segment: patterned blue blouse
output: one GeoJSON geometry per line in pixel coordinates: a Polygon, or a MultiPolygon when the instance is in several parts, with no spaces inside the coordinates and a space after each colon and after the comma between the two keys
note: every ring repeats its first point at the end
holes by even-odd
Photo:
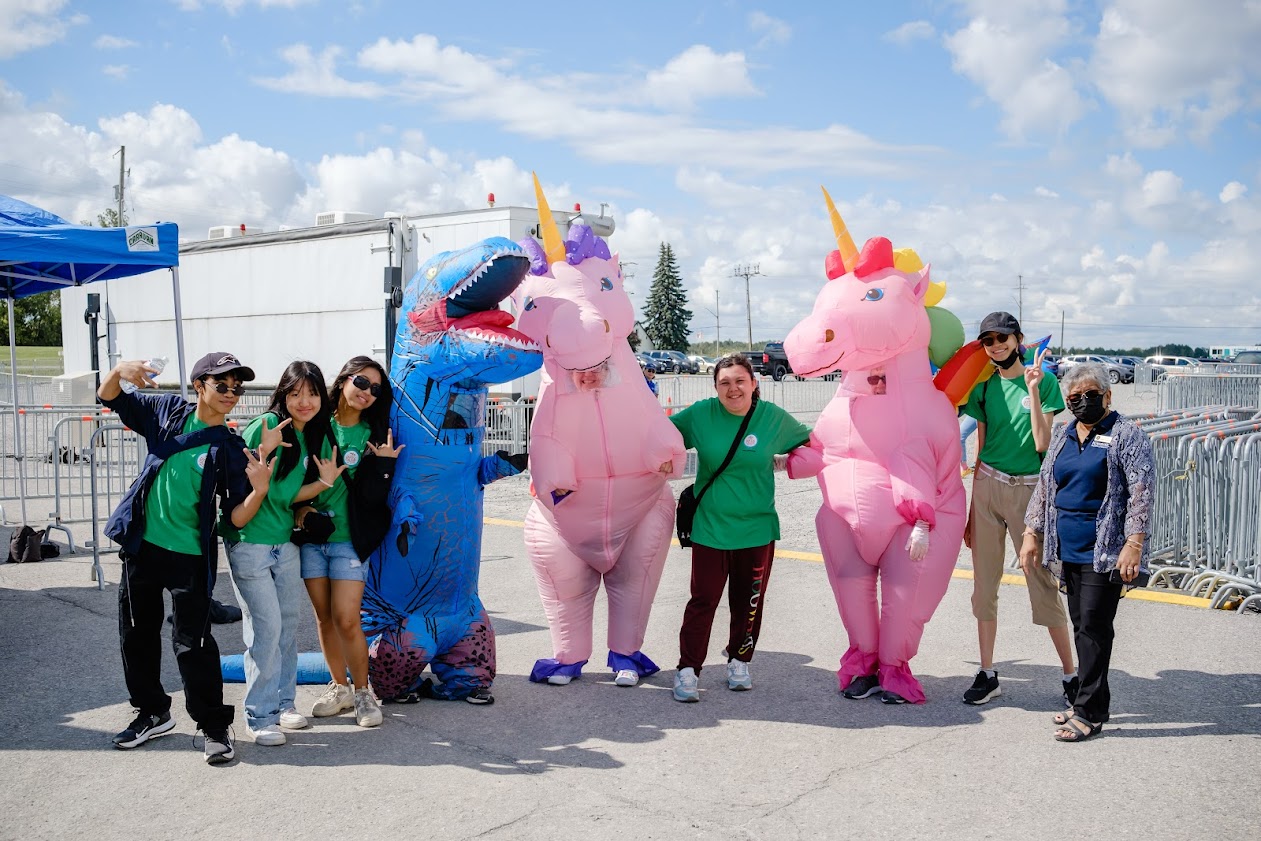
{"type": "MultiPolygon", "coordinates": [[[[1150,535],[1149,521],[1154,491],[1155,467],[1149,436],[1130,420],[1118,414],[1111,431],[1111,440],[1107,455],[1107,489],[1097,519],[1097,539],[1095,543],[1093,567],[1096,573],[1109,574],[1116,569],[1119,554],[1127,537],[1134,534],[1150,535]]],[[[1025,519],[1028,528],[1043,535],[1043,565],[1059,578],[1063,589],[1063,565],[1059,556],[1054,465],[1069,436],[1077,434],[1077,423],[1075,419],[1054,431],[1025,519]]],[[[1149,578],[1150,544],[1145,540],[1141,554],[1139,575],[1127,587],[1145,586],[1149,578]]]]}

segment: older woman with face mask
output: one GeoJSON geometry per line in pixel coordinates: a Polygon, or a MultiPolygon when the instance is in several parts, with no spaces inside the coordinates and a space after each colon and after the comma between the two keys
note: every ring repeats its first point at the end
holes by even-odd
{"type": "Polygon", "coordinates": [[[761,402],[750,364],[743,356],[727,356],[717,362],[714,372],[716,397],[695,403],[670,418],[683,435],[685,446],[698,453],[697,494],[717,472],[718,476],[700,498],[693,525],[691,593],[680,632],[680,658],[672,695],[678,702],[699,702],[698,677],[705,659],[714,615],[726,586],[731,615],[727,649],[727,688],[736,691],[752,689],[749,665],[758,638],[776,540],[780,537],[773,472],[787,460],[782,455],[808,442],[810,430],[777,405],[761,402]],[[718,472],[734,446],[728,467],[718,472]]]}
{"type": "Polygon", "coordinates": [[[1054,717],[1057,741],[1079,742],[1098,734],[1109,717],[1110,695],[1108,672],[1114,637],[1114,620],[1123,589],[1144,585],[1148,577],[1146,540],[1155,478],[1152,447],[1146,433],[1112,409],[1109,372],[1096,362],[1073,366],[1061,382],[1073,420],[1055,431],[1026,514],[1026,525],[1020,559],[1027,576],[1044,567],[1058,577],[1067,599],[1075,634],[1080,686],[1069,710],[1054,717]]]}

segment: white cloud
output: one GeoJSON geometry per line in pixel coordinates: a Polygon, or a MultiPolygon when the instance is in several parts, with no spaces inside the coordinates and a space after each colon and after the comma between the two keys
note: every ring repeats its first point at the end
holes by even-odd
{"type": "Polygon", "coordinates": [[[109,49],[124,49],[133,48],[138,46],[137,42],[126,38],[105,34],[103,34],[96,39],[93,44],[95,48],[104,50],[109,49]]]}
{"type": "Polygon", "coordinates": [[[1191,4],[1175,0],[1113,0],[1103,11],[1090,65],[1093,79],[1103,97],[1120,111],[1120,121],[1132,143],[1155,148],[1173,143],[1183,131],[1201,142],[1212,134],[1221,123],[1247,105],[1247,97],[1261,77],[1261,3],[1235,0],[1212,0],[1191,4]]]}
{"type": "Polygon", "coordinates": [[[1178,200],[1182,185],[1182,179],[1173,172],[1166,170],[1161,170],[1148,173],[1143,181],[1142,190],[1143,197],[1147,207],[1155,207],[1171,204],[1178,200]]]}
{"type": "Polygon", "coordinates": [[[125,64],[120,65],[107,65],[103,66],[101,72],[105,75],[118,80],[126,80],[130,72],[130,67],[125,64]]]}
{"type": "Polygon", "coordinates": [[[893,30],[886,33],[882,36],[883,40],[905,46],[917,41],[933,39],[936,35],[936,30],[932,23],[924,20],[918,20],[905,23],[893,30]]]}
{"type": "Polygon", "coordinates": [[[377,98],[385,92],[380,86],[369,82],[351,82],[340,77],[336,71],[337,60],[341,53],[341,48],[334,46],[326,47],[317,58],[306,44],[296,44],[282,50],[281,55],[291,66],[290,72],[282,78],[255,78],[255,82],[261,86],[277,92],[354,98],[377,98]]]}
{"type": "Polygon", "coordinates": [[[945,37],[945,44],[952,55],[954,69],[982,87],[986,95],[1003,110],[1002,128],[1010,137],[1023,138],[1039,133],[1061,134],[1084,115],[1086,106],[1068,69],[1052,58],[1070,38],[1071,28],[1065,13],[1065,0],[1028,0],[1024,2],[1002,3],[974,0],[967,4],[974,14],[965,27],[945,37]]]}
{"type": "Polygon", "coordinates": [[[777,44],[785,44],[790,40],[792,32],[791,26],[784,21],[770,16],[761,11],[752,11],[747,18],[750,31],[761,36],[756,45],[758,49],[777,44]]]}
{"type": "Polygon", "coordinates": [[[1219,195],[1219,200],[1224,204],[1226,204],[1239,199],[1246,195],[1248,188],[1238,181],[1231,181],[1223,187],[1219,195]]]}
{"type": "Polygon", "coordinates": [[[1059,194],[1043,186],[1037,186],[1034,191],[1036,195],[1046,198],[1059,198],[1059,194]]]}
{"type": "Polygon", "coordinates": [[[203,0],[176,0],[178,7],[185,11],[198,11],[205,5],[216,5],[221,7],[230,14],[235,14],[247,5],[256,5],[260,8],[280,8],[293,9],[315,2],[315,0],[203,0]]]}
{"type": "Polygon", "coordinates": [[[706,45],[694,45],[668,61],[663,68],[649,72],[644,85],[644,96],[652,103],[668,107],[690,107],[696,100],[724,97],[741,97],[759,94],[749,77],[744,54],[737,52],[718,54],[706,45]]]}
{"type": "Polygon", "coordinates": [[[10,58],[23,52],[43,47],[61,40],[67,32],[70,26],[85,22],[87,18],[79,13],[63,17],[62,12],[68,0],[0,0],[0,59],[10,58]]]}

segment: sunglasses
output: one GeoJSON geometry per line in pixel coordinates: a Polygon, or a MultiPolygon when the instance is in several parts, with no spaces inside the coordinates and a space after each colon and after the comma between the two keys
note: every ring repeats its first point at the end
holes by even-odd
{"type": "Polygon", "coordinates": [[[230,386],[223,382],[217,381],[211,381],[207,379],[202,381],[206,386],[221,395],[225,395],[229,393],[237,397],[243,396],[246,391],[246,387],[242,384],[238,384],[234,386],[230,386]]]}
{"type": "Polygon", "coordinates": [[[351,380],[352,385],[359,390],[368,392],[374,397],[380,396],[381,388],[381,384],[370,381],[366,376],[360,375],[356,375],[351,380]]]}
{"type": "Polygon", "coordinates": [[[874,386],[884,383],[887,381],[886,375],[870,375],[866,378],[869,385],[874,386]]]}
{"type": "Polygon", "coordinates": [[[1066,398],[1067,405],[1071,407],[1080,407],[1084,405],[1089,401],[1101,398],[1102,392],[1095,390],[1090,390],[1079,394],[1071,395],[1066,398]]]}
{"type": "Polygon", "coordinates": [[[981,344],[985,347],[990,347],[996,344],[1005,344],[1008,340],[1011,334],[1001,333],[990,333],[980,338],[981,344]]]}

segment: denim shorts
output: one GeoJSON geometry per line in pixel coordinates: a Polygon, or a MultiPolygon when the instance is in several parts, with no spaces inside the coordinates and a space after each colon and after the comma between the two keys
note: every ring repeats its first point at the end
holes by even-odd
{"type": "Polygon", "coordinates": [[[300,547],[301,567],[301,578],[306,579],[327,578],[336,580],[365,581],[366,569],[350,542],[337,542],[321,544],[307,544],[300,547]]]}

